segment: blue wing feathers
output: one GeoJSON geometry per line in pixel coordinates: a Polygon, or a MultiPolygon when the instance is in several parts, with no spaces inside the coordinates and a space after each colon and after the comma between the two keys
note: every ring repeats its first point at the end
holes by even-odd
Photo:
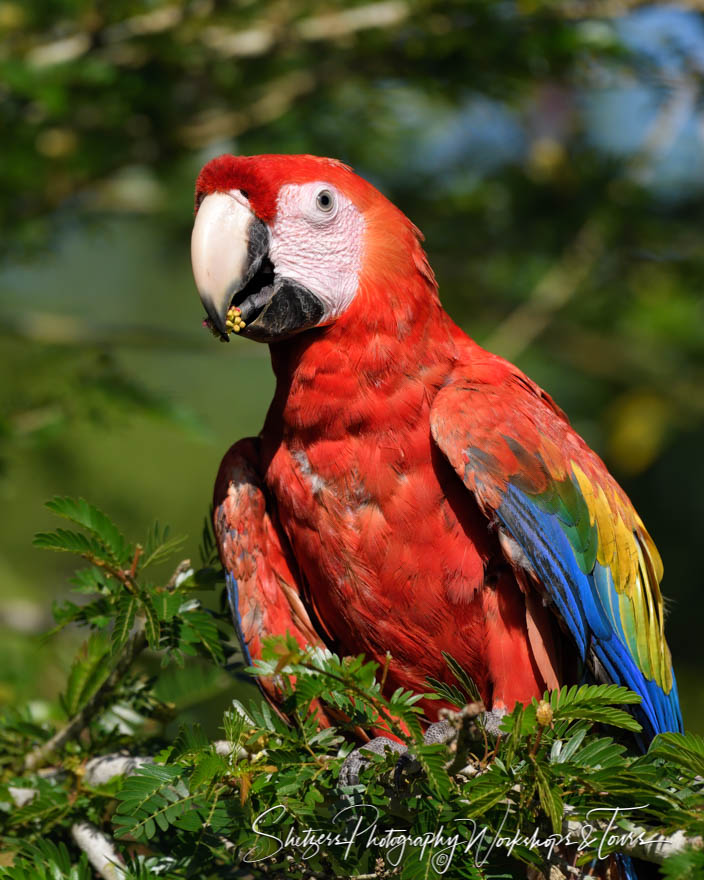
{"type": "Polygon", "coordinates": [[[502,501],[496,512],[501,522],[526,553],[539,577],[543,581],[575,641],[582,661],[587,658],[587,652],[591,650],[613,683],[624,685],[642,696],[642,704],[635,710],[648,739],[660,732],[682,730],[676,682],[668,694],[655,682],[647,679],[636,663],[618,613],[618,598],[610,571],[595,561],[590,573],[581,570],[564,529],[563,519],[558,511],[550,512],[542,509],[526,494],[514,485],[509,485],[502,501]]]}
{"type": "MultiPolygon", "coordinates": [[[[560,558],[552,550],[551,529],[546,529],[546,523],[540,520],[532,509],[519,513],[512,495],[508,494],[497,511],[497,515],[512,536],[525,551],[538,571],[534,557],[542,560],[543,565],[540,573],[553,588],[551,595],[577,643],[580,658],[584,661],[587,645],[587,635],[582,618],[576,614],[570,601],[568,581],[560,558]]],[[[512,490],[515,495],[517,490],[512,490]]]]}
{"type": "Polygon", "coordinates": [[[226,575],[226,583],[227,593],[232,615],[238,637],[245,661],[248,666],[252,666],[252,660],[248,649],[248,645],[243,632],[241,616],[239,608],[239,595],[237,579],[229,572],[226,575]]]}

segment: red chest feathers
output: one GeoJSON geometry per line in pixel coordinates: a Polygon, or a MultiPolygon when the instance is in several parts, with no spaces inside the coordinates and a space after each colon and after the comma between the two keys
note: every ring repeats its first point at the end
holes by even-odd
{"type": "Polygon", "coordinates": [[[496,547],[477,508],[467,502],[467,493],[432,443],[427,422],[404,432],[401,443],[388,432],[347,434],[340,440],[320,440],[307,444],[282,442],[272,454],[265,478],[276,501],[280,519],[309,589],[312,603],[342,653],[362,653],[382,663],[388,649],[403,670],[413,669],[419,687],[425,674],[438,675],[441,653],[429,645],[478,644],[483,621],[477,596],[484,579],[484,567],[496,547]]]}

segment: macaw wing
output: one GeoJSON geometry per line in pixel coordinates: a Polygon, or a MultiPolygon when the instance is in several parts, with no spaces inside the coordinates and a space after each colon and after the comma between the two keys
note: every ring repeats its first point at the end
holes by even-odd
{"type": "MultiPolygon", "coordinates": [[[[301,646],[322,645],[303,600],[295,565],[289,548],[267,503],[263,482],[259,473],[259,438],[246,438],[232,446],[221,463],[214,490],[214,530],[226,576],[229,602],[245,660],[248,664],[261,657],[262,639],[269,635],[292,634],[301,646]]],[[[271,703],[276,706],[279,696],[275,681],[260,677],[256,680],[271,703]]]]}
{"type": "Polygon", "coordinates": [[[574,640],[581,659],[589,665],[595,678],[625,685],[643,696],[638,715],[648,734],[683,728],[669,650],[664,635],[664,614],[660,586],[662,564],[657,549],[631,503],[596,454],[584,443],[549,396],[509,363],[489,354],[457,367],[448,383],[436,396],[431,411],[431,435],[488,518],[503,534],[502,546],[512,567],[530,575],[556,610],[574,640]]]}

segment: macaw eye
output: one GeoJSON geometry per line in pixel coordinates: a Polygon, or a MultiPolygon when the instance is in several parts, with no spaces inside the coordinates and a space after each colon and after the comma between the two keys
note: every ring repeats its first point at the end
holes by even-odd
{"type": "Polygon", "coordinates": [[[329,189],[324,189],[319,192],[316,199],[316,204],[319,210],[325,213],[330,213],[333,209],[335,205],[335,199],[333,194],[329,189]]]}

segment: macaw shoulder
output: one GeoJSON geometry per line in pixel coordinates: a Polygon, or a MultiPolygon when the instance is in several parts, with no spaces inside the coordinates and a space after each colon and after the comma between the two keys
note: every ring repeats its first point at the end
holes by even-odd
{"type": "Polygon", "coordinates": [[[462,479],[473,487],[479,476],[486,491],[490,475],[498,486],[505,489],[507,482],[530,483],[531,494],[545,490],[552,483],[584,472],[586,481],[608,481],[618,488],[603,463],[571,426],[568,417],[547,392],[510,362],[475,345],[463,352],[433,402],[430,414],[431,430],[435,441],[456,469],[463,462],[462,479]]]}
{"type": "Polygon", "coordinates": [[[549,394],[516,366],[500,356],[487,351],[472,341],[470,345],[457,345],[457,360],[445,383],[447,394],[437,402],[441,407],[447,398],[465,392],[475,404],[483,400],[511,409],[518,404],[528,415],[533,408],[536,414],[543,409],[559,422],[569,426],[569,418],[549,394]]]}
{"type": "MultiPolygon", "coordinates": [[[[553,507],[557,493],[567,505],[588,511],[588,519],[599,525],[603,541],[610,547],[615,543],[614,529],[625,534],[637,530],[647,534],[628,497],[611,475],[603,462],[572,427],[566,415],[549,394],[508,361],[477,346],[465,360],[459,361],[433,402],[430,417],[433,438],[467,487],[472,490],[487,513],[498,509],[510,486],[553,507]]],[[[652,546],[656,571],[661,572],[660,563],[652,546]]]]}
{"type": "MultiPolygon", "coordinates": [[[[571,427],[568,417],[547,392],[510,362],[477,346],[461,351],[465,356],[458,360],[433,402],[430,415],[431,429],[435,441],[458,471],[459,461],[467,459],[473,470],[489,469],[505,483],[509,475],[524,472],[541,484],[545,483],[544,469],[559,480],[565,476],[566,461],[572,456],[597,458],[571,427]]],[[[460,476],[471,486],[476,475],[464,467],[460,476]]]]}

